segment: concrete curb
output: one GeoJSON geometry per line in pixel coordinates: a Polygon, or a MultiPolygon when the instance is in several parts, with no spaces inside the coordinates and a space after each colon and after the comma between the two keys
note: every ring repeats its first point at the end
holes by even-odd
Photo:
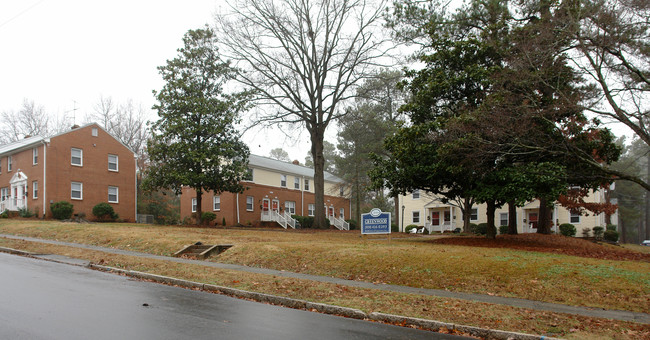
{"type": "Polygon", "coordinates": [[[484,339],[507,340],[560,340],[556,338],[506,331],[496,330],[441,322],[434,320],[422,319],[375,312],[368,314],[358,309],[313,302],[261,293],[242,290],[234,288],[190,281],[159,275],[110,267],[90,263],[87,268],[108,272],[118,273],[140,279],[149,280],[160,283],[174,285],[191,289],[198,289],[222,294],[233,297],[246,299],[290,308],[314,311],[326,314],[335,315],[364,320],[370,320],[392,324],[408,326],[415,326],[425,330],[438,331],[443,328],[460,332],[484,339]]]}
{"type": "Polygon", "coordinates": [[[3,252],[16,255],[27,256],[33,256],[38,254],[36,253],[29,252],[27,251],[19,250],[11,248],[4,247],[0,247],[0,252],[3,252]]]}

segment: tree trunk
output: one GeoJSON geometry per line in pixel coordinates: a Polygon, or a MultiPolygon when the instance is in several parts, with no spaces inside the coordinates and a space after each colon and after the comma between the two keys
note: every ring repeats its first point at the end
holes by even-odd
{"type": "Polygon", "coordinates": [[[508,201],[508,234],[513,235],[514,235],[518,234],[517,227],[517,223],[516,206],[514,201],[510,201],[509,203],[508,201]]]}
{"type": "Polygon", "coordinates": [[[495,217],[496,205],[495,201],[491,200],[490,199],[487,203],[487,212],[486,210],[487,218],[487,222],[486,237],[491,239],[495,239],[497,230],[496,231],[495,222],[495,217]]]}
{"type": "Polygon", "coordinates": [[[547,199],[543,198],[539,198],[540,203],[539,212],[538,218],[537,233],[544,234],[551,234],[551,227],[550,229],[551,224],[552,216],[551,217],[552,211],[549,207],[547,199]]]}
{"type": "Polygon", "coordinates": [[[324,165],[325,161],[323,153],[324,145],[323,141],[324,139],[324,131],[317,127],[310,130],[312,146],[311,147],[314,165],[314,181],[315,201],[314,228],[325,228],[326,225],[325,220],[324,195],[324,165]]]}
{"type": "MultiPolygon", "coordinates": [[[[645,202],[645,233],[639,232],[639,234],[641,238],[650,239],[650,191],[646,191],[645,202]]],[[[645,181],[650,182],[650,156],[649,154],[646,161],[647,163],[647,177],[645,181]]]]}
{"type": "Polygon", "coordinates": [[[466,233],[471,233],[470,226],[471,215],[472,203],[470,198],[463,198],[463,207],[461,210],[463,217],[463,232],[466,233]]]}
{"type": "Polygon", "coordinates": [[[621,218],[619,218],[618,225],[618,227],[620,231],[620,243],[628,243],[627,240],[627,235],[626,230],[623,219],[621,218]]]}
{"type": "Polygon", "coordinates": [[[197,189],[196,192],[196,196],[197,206],[195,216],[196,222],[197,224],[201,224],[202,208],[202,191],[201,189],[197,189]]]}
{"type": "Polygon", "coordinates": [[[394,201],[394,205],[396,206],[394,208],[395,212],[393,220],[392,218],[392,223],[399,225],[399,218],[400,214],[399,209],[400,209],[399,198],[399,194],[395,194],[393,197],[394,201]]]}

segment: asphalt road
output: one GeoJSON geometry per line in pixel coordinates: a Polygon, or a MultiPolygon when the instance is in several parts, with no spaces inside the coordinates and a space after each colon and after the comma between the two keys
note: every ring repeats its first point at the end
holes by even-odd
{"type": "Polygon", "coordinates": [[[284,339],[463,339],[459,337],[412,329],[304,311],[269,305],[203,292],[139,281],[116,275],[95,271],[80,267],[0,253],[0,339],[284,339]]]}

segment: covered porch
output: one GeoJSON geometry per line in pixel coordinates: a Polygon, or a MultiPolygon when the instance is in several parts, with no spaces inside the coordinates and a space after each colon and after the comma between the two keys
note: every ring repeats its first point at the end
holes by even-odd
{"type": "MultiPolygon", "coordinates": [[[[425,213],[426,217],[425,226],[429,233],[438,232],[442,233],[446,231],[450,232],[458,227],[456,221],[459,220],[456,216],[455,207],[447,204],[437,203],[433,202],[425,206],[425,213]]],[[[462,228],[462,221],[460,221],[461,226],[462,228]]]]}

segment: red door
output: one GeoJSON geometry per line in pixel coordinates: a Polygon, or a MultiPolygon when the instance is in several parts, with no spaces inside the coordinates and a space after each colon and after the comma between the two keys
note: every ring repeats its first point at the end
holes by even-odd
{"type": "Polygon", "coordinates": [[[262,210],[264,211],[268,211],[269,209],[269,200],[267,199],[263,199],[263,205],[262,210]]]}
{"type": "Polygon", "coordinates": [[[440,213],[438,212],[432,212],[431,220],[431,224],[435,226],[441,225],[440,224],[440,213]]]}
{"type": "Polygon", "coordinates": [[[279,212],[279,201],[277,200],[273,200],[272,203],[272,210],[276,212],[279,212]]]}
{"type": "Polygon", "coordinates": [[[530,227],[536,229],[538,224],[538,213],[529,213],[529,223],[530,227]]]}
{"type": "Polygon", "coordinates": [[[329,209],[329,213],[328,217],[334,217],[334,207],[330,207],[329,209]]]}

